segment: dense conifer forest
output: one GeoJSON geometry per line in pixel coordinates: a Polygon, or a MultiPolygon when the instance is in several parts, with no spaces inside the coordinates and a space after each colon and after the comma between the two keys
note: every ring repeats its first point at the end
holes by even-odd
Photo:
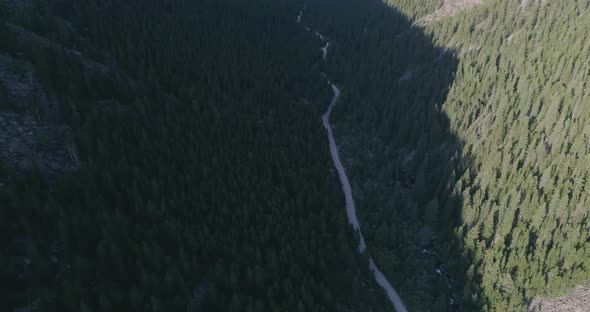
{"type": "Polygon", "coordinates": [[[437,0],[196,0],[7,0],[0,2],[0,282],[3,290],[0,311],[83,311],[389,311],[393,309],[367,267],[369,254],[389,279],[410,311],[524,311],[535,298],[561,295],[590,280],[590,228],[586,180],[590,178],[590,114],[587,88],[590,71],[590,5],[589,1],[497,0],[469,1],[437,0]],[[330,155],[321,116],[330,102],[331,91],[321,73],[326,73],[343,91],[331,117],[340,153],[351,182],[368,251],[358,255],[357,238],[347,221],[342,192],[330,155]],[[322,61],[322,41],[295,21],[300,11],[304,23],[329,38],[329,57],[322,61]]]}
{"type": "Polygon", "coordinates": [[[364,232],[370,251],[392,279],[409,307],[419,310],[465,310],[520,311],[536,297],[561,295],[589,278],[589,234],[586,181],[589,170],[586,160],[589,149],[587,127],[588,42],[589,4],[585,1],[483,1],[447,16],[432,17],[447,1],[419,1],[391,0],[387,2],[351,1],[321,1],[309,6],[317,24],[336,40],[331,68],[340,76],[344,86],[343,105],[336,111],[337,131],[357,195],[364,232]],[[396,19],[401,13],[410,20],[396,19]]]}
{"type": "MultiPolygon", "coordinates": [[[[48,97],[59,98],[60,117],[53,121],[66,131],[79,154],[80,169],[50,180],[37,168],[2,184],[0,278],[4,292],[0,310],[11,311],[19,307],[38,307],[46,311],[330,311],[384,309],[385,298],[369,275],[365,257],[358,255],[354,236],[344,216],[344,200],[334,173],[330,171],[330,160],[320,114],[329,102],[330,92],[316,67],[321,57],[315,41],[294,24],[300,5],[283,1],[35,1],[11,11],[0,30],[3,55],[17,63],[23,59],[31,77],[42,82],[48,97]],[[108,79],[88,68],[108,68],[108,79]]],[[[40,123],[50,125],[44,107],[40,107],[40,123]]],[[[35,109],[32,102],[22,114],[35,109]]],[[[15,172],[7,162],[7,172],[15,172]]]]}

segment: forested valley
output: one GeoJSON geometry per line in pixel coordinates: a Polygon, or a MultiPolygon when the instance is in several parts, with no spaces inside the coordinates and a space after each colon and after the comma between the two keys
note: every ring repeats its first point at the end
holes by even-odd
{"type": "MultiPolygon", "coordinates": [[[[0,307],[2,311],[206,311],[351,311],[384,310],[387,302],[368,272],[367,259],[359,253],[344,212],[344,200],[331,164],[320,116],[328,104],[331,92],[318,68],[322,56],[315,39],[294,22],[302,4],[285,1],[144,1],[53,0],[4,2],[0,36],[2,59],[2,122],[12,123],[11,129],[31,127],[31,138],[43,135],[48,149],[63,138],[77,164],[59,174],[35,162],[36,144],[25,157],[30,166],[2,158],[0,237],[0,279],[3,291],[0,307]],[[36,86],[31,95],[20,101],[28,86],[36,86]],[[46,102],[33,95],[42,92],[46,102]]],[[[17,134],[0,147],[8,155],[29,143],[17,134]]]]}
{"type": "Polygon", "coordinates": [[[308,5],[316,25],[334,39],[334,57],[329,63],[343,84],[343,103],[335,112],[336,131],[355,191],[362,227],[370,252],[392,281],[409,308],[414,310],[519,311],[536,308],[531,304],[539,296],[556,296],[569,292],[574,285],[585,284],[589,278],[589,234],[586,181],[588,177],[588,101],[589,3],[585,1],[477,1],[453,12],[446,10],[453,1],[430,1],[390,0],[384,4],[379,1],[333,1],[325,0],[308,5]],[[401,14],[409,20],[395,18],[401,14]]]}
{"type": "Polygon", "coordinates": [[[590,2],[583,0],[559,1],[529,0],[251,0],[1,0],[0,5],[0,255],[1,311],[389,311],[393,309],[368,268],[369,254],[391,282],[410,311],[533,311],[537,298],[568,294],[575,285],[585,285],[590,279],[590,230],[586,183],[590,173],[590,106],[587,89],[590,70],[590,2]],[[332,95],[326,76],[342,91],[331,117],[339,152],[350,180],[367,251],[358,255],[358,238],[346,217],[344,198],[321,121],[332,95]],[[323,43],[313,31],[329,38],[329,57],[322,53],[323,43]]]}

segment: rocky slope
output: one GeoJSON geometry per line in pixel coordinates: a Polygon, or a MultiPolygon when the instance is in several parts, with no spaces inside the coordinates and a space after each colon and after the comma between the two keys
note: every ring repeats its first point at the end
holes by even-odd
{"type": "Polygon", "coordinates": [[[76,170],[80,165],[75,147],[66,140],[69,129],[58,125],[59,102],[57,98],[48,96],[40,82],[36,80],[32,71],[27,70],[27,63],[23,60],[16,60],[4,55],[0,55],[0,90],[2,94],[0,114],[0,159],[3,173],[0,179],[6,180],[6,175],[11,174],[21,175],[34,168],[40,169],[41,173],[50,178],[54,178],[62,172],[76,170]]]}
{"type": "Polygon", "coordinates": [[[430,14],[425,16],[417,21],[417,23],[425,23],[433,21],[447,16],[451,16],[460,11],[470,7],[470,6],[477,5],[483,3],[483,0],[445,0],[443,4],[439,9],[434,12],[430,14]]]}
{"type": "Polygon", "coordinates": [[[528,311],[531,312],[535,311],[546,312],[581,312],[590,310],[590,288],[583,286],[577,286],[570,294],[552,299],[537,298],[529,306],[528,311]]]}

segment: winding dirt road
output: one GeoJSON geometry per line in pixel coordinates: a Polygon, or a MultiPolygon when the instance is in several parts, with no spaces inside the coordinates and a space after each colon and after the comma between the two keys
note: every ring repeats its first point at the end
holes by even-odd
{"type": "MultiPolygon", "coordinates": [[[[326,78],[333,91],[333,96],[330,104],[327,110],[322,116],[322,121],[328,135],[330,152],[335,167],[338,173],[339,177],[345,197],[346,210],[348,219],[354,230],[358,232],[360,239],[358,247],[360,253],[366,252],[366,243],[362,234],[356,213],[356,208],[352,194],[351,186],[344,167],[338,153],[338,150],[329,119],[333,108],[336,104],[340,96],[340,91],[338,87],[328,79],[324,72],[322,75],[326,78]]],[[[408,312],[401,298],[397,293],[391,284],[376,265],[371,256],[369,259],[369,267],[372,272],[376,281],[385,291],[389,299],[397,312],[408,312]]],[[[315,33],[320,39],[326,43],[325,47],[321,48],[323,55],[323,60],[326,60],[327,55],[330,44],[326,37],[315,31],[315,33]]],[[[297,23],[301,23],[302,12],[298,12],[297,23]]],[[[304,26],[308,32],[310,27],[304,26]]]]}
{"type": "MultiPolygon", "coordinates": [[[[329,120],[332,109],[335,105],[340,95],[340,90],[334,84],[329,82],[332,88],[334,94],[330,105],[327,111],[323,114],[322,118],[323,124],[327,131],[329,141],[329,145],[332,158],[340,179],[345,197],[346,210],[348,219],[354,230],[359,233],[360,239],[358,248],[361,253],[365,252],[366,248],[366,244],[363,236],[360,227],[356,213],[356,208],[349,180],[346,174],[345,169],[340,159],[337,147],[331,126],[329,120]]],[[[376,265],[370,256],[369,263],[370,269],[373,273],[376,281],[385,291],[389,299],[397,312],[407,312],[405,305],[391,284],[376,265]]]]}

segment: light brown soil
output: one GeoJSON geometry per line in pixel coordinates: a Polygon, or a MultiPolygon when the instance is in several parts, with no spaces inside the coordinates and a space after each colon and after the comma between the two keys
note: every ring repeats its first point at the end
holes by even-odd
{"type": "Polygon", "coordinates": [[[419,23],[425,23],[442,18],[442,17],[451,16],[455,14],[455,13],[471,6],[483,3],[483,0],[445,0],[441,8],[432,13],[428,15],[423,17],[416,22],[419,23]]]}
{"type": "Polygon", "coordinates": [[[529,312],[537,311],[542,312],[586,312],[590,311],[590,288],[582,286],[576,286],[572,292],[568,295],[551,299],[537,298],[531,304],[528,309],[529,312]]]}

